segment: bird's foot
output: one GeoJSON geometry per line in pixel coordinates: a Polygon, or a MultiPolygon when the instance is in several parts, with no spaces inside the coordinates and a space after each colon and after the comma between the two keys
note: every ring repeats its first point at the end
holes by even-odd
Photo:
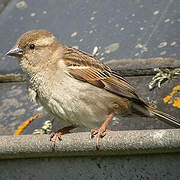
{"type": "Polygon", "coordinates": [[[50,140],[53,144],[53,148],[54,147],[56,146],[56,142],[57,138],[60,140],[62,140],[61,137],[63,133],[61,132],[55,131],[57,132],[52,132],[50,136],[50,140]]]}
{"type": "Polygon", "coordinates": [[[106,129],[108,128],[106,128],[112,118],[113,118],[114,114],[112,112],[111,115],[110,113],[104,122],[99,129],[97,129],[91,130],[91,138],[93,138],[96,134],[97,136],[96,149],[99,150],[100,146],[100,139],[104,137],[105,136],[105,132],[110,131],[106,129]]]}
{"type": "Polygon", "coordinates": [[[75,128],[77,127],[75,126],[69,126],[65,127],[61,129],[57,130],[59,131],[52,132],[50,136],[50,140],[53,144],[53,147],[57,146],[56,145],[56,141],[58,138],[61,142],[62,139],[61,138],[62,135],[70,133],[70,129],[71,130],[75,128]]]}
{"type": "Polygon", "coordinates": [[[106,135],[105,132],[110,131],[105,128],[101,127],[99,129],[95,129],[91,130],[91,137],[90,135],[91,139],[94,138],[95,135],[97,135],[96,149],[99,150],[100,148],[100,139],[104,137],[106,135]]]}

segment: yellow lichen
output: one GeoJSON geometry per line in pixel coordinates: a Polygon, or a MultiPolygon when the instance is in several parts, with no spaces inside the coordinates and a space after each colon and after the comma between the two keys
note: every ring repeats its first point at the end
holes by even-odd
{"type": "Polygon", "coordinates": [[[171,98],[173,98],[169,95],[167,96],[163,99],[165,103],[171,104],[168,102],[171,102],[171,98]]]}
{"type": "Polygon", "coordinates": [[[180,108],[180,98],[175,98],[174,101],[173,106],[177,108],[180,108]]]}
{"type": "Polygon", "coordinates": [[[172,89],[174,90],[170,93],[171,94],[167,96],[162,100],[166,103],[171,104],[175,107],[178,108],[180,108],[180,98],[178,97],[174,98],[173,96],[178,92],[180,92],[180,86],[177,86],[172,89]]]}
{"type": "Polygon", "coordinates": [[[44,115],[41,113],[38,114],[32,117],[27,120],[22,124],[20,125],[14,134],[16,137],[16,135],[20,135],[29,124],[34,120],[40,116],[44,115]]]}

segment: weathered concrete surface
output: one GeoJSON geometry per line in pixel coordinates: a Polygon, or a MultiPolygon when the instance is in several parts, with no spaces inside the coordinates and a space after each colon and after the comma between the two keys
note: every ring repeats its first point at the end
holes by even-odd
{"type": "MultiPolygon", "coordinates": [[[[167,68],[172,70],[173,69],[180,68],[180,60],[178,60],[171,58],[165,58],[157,57],[157,58],[139,59],[129,59],[115,60],[111,60],[106,63],[109,66],[114,70],[117,71],[124,76],[142,76],[155,75],[157,72],[154,71],[154,68],[158,68],[165,69],[167,68]]],[[[177,77],[180,78],[180,76],[177,77]]]]}
{"type": "Polygon", "coordinates": [[[180,155],[175,153],[173,154],[168,154],[146,155],[131,156],[91,157],[84,157],[80,158],[76,157],[46,158],[32,159],[28,159],[24,160],[20,159],[0,161],[0,178],[8,180],[47,180],[86,180],[149,180],[153,179],[160,180],[179,180],[180,155]]]}
{"type": "Polygon", "coordinates": [[[113,131],[106,133],[105,137],[101,139],[100,146],[100,150],[96,150],[96,136],[94,139],[90,139],[90,133],[84,133],[86,132],[67,134],[62,136],[62,141],[57,141],[55,149],[49,140],[49,135],[36,135],[4,136],[0,136],[0,159],[5,159],[28,158],[52,157],[81,156],[93,156],[130,155],[158,153],[163,153],[180,152],[180,129],[170,129],[168,130],[152,130],[130,131],[113,131]]]}
{"type": "Polygon", "coordinates": [[[180,174],[179,170],[180,162],[180,140],[180,130],[156,130],[150,131],[128,131],[110,132],[101,140],[101,150],[97,151],[95,147],[96,139],[90,140],[89,137],[89,133],[76,133],[64,135],[61,142],[57,142],[56,148],[54,149],[49,141],[49,136],[45,135],[39,136],[31,135],[11,137],[13,136],[0,136],[0,178],[8,180],[15,179],[22,180],[31,179],[35,180],[39,179],[43,179],[47,180],[51,179],[55,180],[58,179],[78,179],[82,180],[87,179],[108,179],[136,179],[149,179],[178,180],[180,174]]]}

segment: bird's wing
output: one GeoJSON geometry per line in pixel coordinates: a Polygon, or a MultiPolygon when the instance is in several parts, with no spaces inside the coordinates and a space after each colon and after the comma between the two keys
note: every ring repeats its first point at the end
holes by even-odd
{"type": "Polygon", "coordinates": [[[135,100],[139,101],[139,99],[136,93],[135,94],[135,89],[123,78],[114,71],[112,70],[107,66],[92,56],[86,53],[73,48],[67,47],[66,48],[65,46],[63,60],[64,58],[68,71],[68,73],[75,78],[79,80],[87,82],[97,87],[106,89],[106,90],[123,97],[135,99],[135,100]]]}

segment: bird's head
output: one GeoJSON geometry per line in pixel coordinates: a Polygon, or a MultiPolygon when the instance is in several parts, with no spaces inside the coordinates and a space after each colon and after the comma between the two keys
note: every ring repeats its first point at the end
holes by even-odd
{"type": "Polygon", "coordinates": [[[7,55],[11,56],[16,57],[19,59],[20,64],[25,71],[29,73],[29,72],[34,70],[38,71],[38,70],[47,66],[53,63],[53,59],[56,59],[57,54],[56,51],[58,49],[62,49],[55,36],[51,33],[45,30],[32,30],[27,32],[20,36],[15,45],[12,49],[7,52],[7,55]]]}

